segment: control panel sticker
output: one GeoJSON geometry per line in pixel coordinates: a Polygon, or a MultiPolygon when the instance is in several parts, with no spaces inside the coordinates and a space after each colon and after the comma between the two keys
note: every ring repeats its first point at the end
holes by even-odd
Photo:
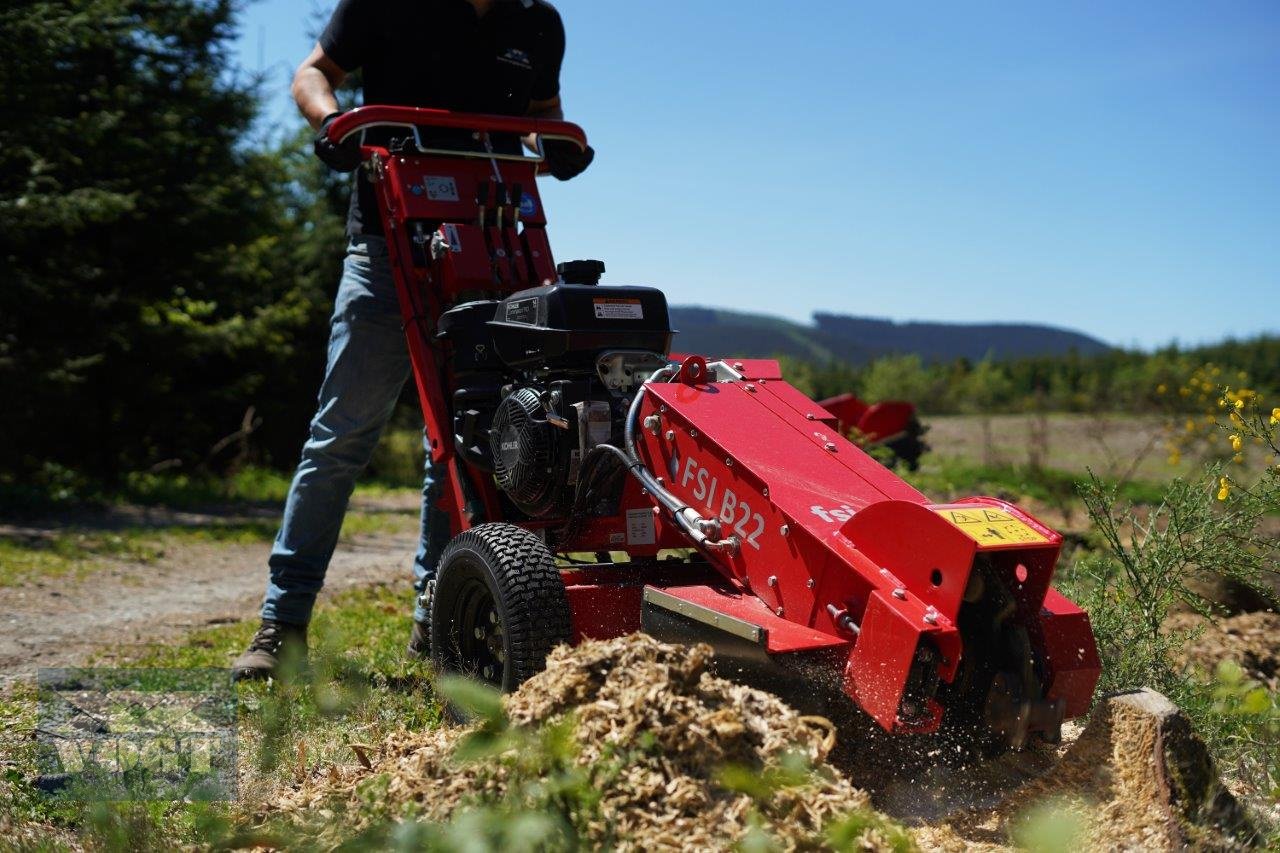
{"type": "Polygon", "coordinates": [[[646,508],[628,510],[626,514],[627,530],[627,545],[652,545],[656,543],[656,534],[653,510],[646,508]]]}
{"type": "Polygon", "coordinates": [[[1006,511],[987,507],[953,508],[933,509],[936,513],[981,545],[992,546],[1015,544],[1032,544],[1049,542],[1048,538],[1006,511]]]}
{"type": "Polygon", "coordinates": [[[531,195],[527,193],[523,193],[519,207],[520,212],[522,216],[527,217],[536,215],[538,211],[538,207],[536,199],[531,195]]]}
{"type": "Polygon", "coordinates": [[[643,319],[643,312],[641,300],[634,298],[595,298],[593,302],[596,319],[616,319],[639,320],[643,319]]]}
{"type": "Polygon", "coordinates": [[[429,176],[423,177],[423,182],[426,188],[427,196],[430,201],[456,202],[460,199],[456,182],[454,178],[446,176],[429,176]]]}
{"type": "Polygon", "coordinates": [[[446,240],[451,252],[459,254],[462,250],[462,246],[460,237],[457,226],[451,223],[446,223],[443,227],[446,240]]]}

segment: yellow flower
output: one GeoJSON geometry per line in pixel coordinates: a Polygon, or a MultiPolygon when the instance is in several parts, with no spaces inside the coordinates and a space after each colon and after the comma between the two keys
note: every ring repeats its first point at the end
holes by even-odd
{"type": "Polygon", "coordinates": [[[1237,410],[1243,410],[1245,406],[1245,399],[1236,399],[1234,405],[1237,410]]]}
{"type": "Polygon", "coordinates": [[[1232,424],[1238,427],[1243,427],[1244,422],[1240,415],[1234,411],[1230,413],[1230,420],[1232,424]]]}
{"type": "Polygon", "coordinates": [[[1236,453],[1233,457],[1233,462],[1238,465],[1243,465],[1244,461],[1244,455],[1241,453],[1236,453]]]}
{"type": "Polygon", "coordinates": [[[1230,436],[1230,441],[1232,449],[1238,453],[1242,448],[1242,439],[1240,435],[1234,434],[1230,436]]]}
{"type": "Polygon", "coordinates": [[[1275,425],[1280,424],[1280,406],[1272,410],[1269,421],[1271,425],[1275,425]]]}
{"type": "Polygon", "coordinates": [[[1167,386],[1164,384],[1159,384],[1156,390],[1158,395],[1164,395],[1167,391],[1167,386]]]}
{"type": "Polygon", "coordinates": [[[1220,487],[1216,497],[1220,501],[1225,501],[1228,499],[1230,492],[1230,483],[1227,477],[1222,477],[1220,480],[1220,487]]]}

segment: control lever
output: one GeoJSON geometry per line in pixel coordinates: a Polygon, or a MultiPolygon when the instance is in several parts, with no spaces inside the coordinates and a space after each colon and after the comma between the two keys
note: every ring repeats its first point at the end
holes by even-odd
{"type": "Polygon", "coordinates": [[[521,183],[516,183],[512,185],[511,195],[512,213],[512,223],[513,227],[518,227],[520,222],[521,209],[523,200],[523,189],[521,183]]]}
{"type": "Polygon", "coordinates": [[[499,231],[503,229],[504,208],[507,203],[507,189],[505,183],[499,182],[496,185],[495,209],[497,218],[496,224],[499,231]]]}
{"type": "Polygon", "coordinates": [[[489,179],[484,179],[479,181],[477,185],[476,202],[478,209],[478,225],[482,230],[485,226],[486,214],[486,210],[489,194],[489,179]]]}

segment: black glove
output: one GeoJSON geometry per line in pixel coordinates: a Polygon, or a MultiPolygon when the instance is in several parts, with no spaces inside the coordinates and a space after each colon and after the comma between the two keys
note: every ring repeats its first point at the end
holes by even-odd
{"type": "Polygon", "coordinates": [[[542,144],[547,171],[560,181],[566,181],[580,174],[589,167],[595,156],[594,149],[588,146],[583,151],[574,142],[557,139],[543,139],[542,144]]]}
{"type": "Polygon", "coordinates": [[[327,133],[330,126],[343,112],[339,111],[326,116],[318,129],[314,142],[315,155],[330,168],[338,172],[350,172],[358,168],[362,161],[359,134],[353,134],[340,144],[329,139],[327,133]]]}

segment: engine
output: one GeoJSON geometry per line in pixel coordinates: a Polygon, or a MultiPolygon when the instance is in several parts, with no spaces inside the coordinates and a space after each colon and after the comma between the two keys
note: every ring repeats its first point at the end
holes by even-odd
{"type": "Polygon", "coordinates": [[[471,466],[490,473],[511,503],[529,518],[558,518],[576,514],[610,496],[601,486],[607,480],[620,488],[621,477],[601,477],[602,470],[619,467],[609,454],[591,452],[601,445],[621,446],[627,408],[640,383],[666,364],[673,334],[664,293],[648,287],[605,287],[580,281],[597,279],[604,266],[595,262],[576,262],[560,266],[563,278],[572,280],[518,292],[504,299],[468,302],[441,315],[438,337],[451,343],[454,375],[453,416],[455,449],[471,466]]]}

